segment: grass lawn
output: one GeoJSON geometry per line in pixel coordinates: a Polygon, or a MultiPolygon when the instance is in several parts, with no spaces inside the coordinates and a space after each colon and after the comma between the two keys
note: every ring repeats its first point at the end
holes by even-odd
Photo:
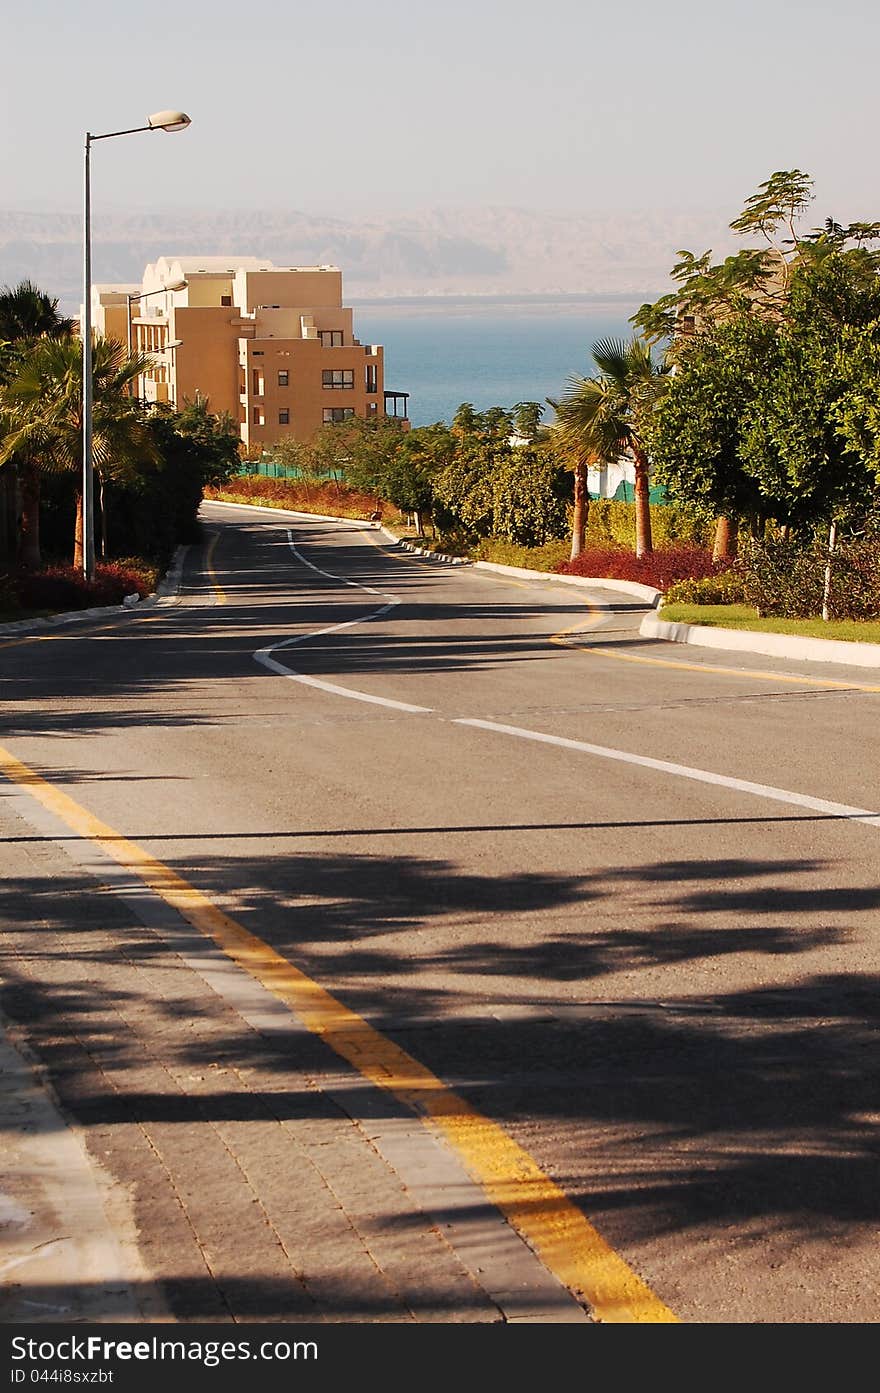
{"type": "Polygon", "coordinates": [[[880,620],[858,621],[830,621],[826,623],[819,618],[804,619],[758,618],[753,608],[746,605],[724,605],[706,606],[686,604],[674,604],[661,607],[658,616],[661,620],[698,625],[850,641],[860,641],[880,644],[880,620]]]}

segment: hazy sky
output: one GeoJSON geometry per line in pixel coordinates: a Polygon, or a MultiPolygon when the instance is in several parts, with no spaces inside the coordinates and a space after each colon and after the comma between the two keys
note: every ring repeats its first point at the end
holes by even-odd
{"type": "Polygon", "coordinates": [[[877,159],[877,70],[880,10],[877,0],[728,0],[722,5],[709,0],[547,0],[527,4],[520,0],[286,0],[150,0],[0,0],[3,132],[0,156],[0,207],[77,209],[80,198],[82,136],[138,124],[153,110],[181,106],[194,120],[184,135],[146,134],[106,142],[94,150],[95,205],[121,207],[299,209],[323,214],[413,210],[421,206],[506,204],[564,211],[696,208],[738,209],[744,197],[773,169],[799,167],[816,177],[816,219],[832,212],[839,220],[880,216],[880,163],[877,159]]]}

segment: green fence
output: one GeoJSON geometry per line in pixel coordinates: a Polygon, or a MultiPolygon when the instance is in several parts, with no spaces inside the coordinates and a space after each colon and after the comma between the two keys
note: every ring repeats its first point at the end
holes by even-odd
{"type": "MultiPolygon", "coordinates": [[[[633,483],[622,481],[618,486],[613,496],[614,501],[633,502],[635,496],[633,483]]],[[[649,504],[665,504],[669,501],[666,487],[662,485],[650,486],[649,493],[649,504]]]]}
{"type": "Polygon", "coordinates": [[[343,471],[338,469],[304,469],[298,466],[280,464],[270,460],[243,460],[238,473],[246,475],[285,479],[318,478],[342,482],[344,475],[343,471]]]}

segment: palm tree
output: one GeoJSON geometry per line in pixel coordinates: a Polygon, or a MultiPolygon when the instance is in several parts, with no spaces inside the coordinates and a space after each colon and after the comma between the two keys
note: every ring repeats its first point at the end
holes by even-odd
{"type": "MultiPolygon", "coordinates": [[[[6,416],[7,432],[0,446],[0,466],[14,456],[34,461],[43,470],[73,473],[77,482],[74,566],[82,567],[83,526],[82,507],[82,347],[79,340],[70,336],[58,340],[44,339],[37,341],[13,379],[0,390],[0,411],[6,416]]],[[[144,464],[156,462],[156,449],[147,421],[138,402],[130,394],[131,384],[151,363],[144,355],[128,355],[122,345],[114,340],[97,337],[93,347],[93,464],[102,486],[107,478],[131,476],[144,464]]]]}
{"type": "Polygon", "coordinates": [[[645,422],[664,387],[669,370],[668,366],[654,362],[648,343],[636,338],[628,344],[619,339],[605,338],[595,344],[591,353],[600,375],[591,379],[572,374],[567,380],[567,392],[557,401],[551,401],[557,416],[556,429],[561,442],[576,458],[575,481],[576,507],[580,472],[581,494],[585,493],[586,464],[595,460],[614,460],[627,453],[634,461],[635,472],[636,555],[642,556],[652,551],[648,472],[649,460],[643,442],[645,422]]]}
{"type": "MultiPolygon", "coordinates": [[[[28,279],[13,288],[6,285],[0,293],[0,383],[14,376],[33,342],[42,336],[59,337],[71,333],[73,323],[58,314],[58,301],[42,291],[28,279]]],[[[10,519],[15,515],[15,486],[17,477],[20,499],[20,527],[18,541],[18,561],[25,567],[36,568],[40,566],[39,516],[40,477],[37,463],[25,454],[9,460],[10,467],[5,474],[6,499],[10,519]]],[[[0,430],[5,435],[12,425],[5,416],[0,422],[0,430]]]]}
{"type": "Polygon", "coordinates": [[[574,472],[572,528],[570,560],[575,560],[584,551],[589,512],[588,469],[598,458],[595,450],[576,428],[560,419],[561,401],[547,397],[547,403],[556,411],[557,419],[550,428],[562,464],[574,472]]]}
{"type": "Polygon", "coordinates": [[[0,341],[12,344],[42,336],[57,337],[72,333],[72,321],[59,315],[57,298],[53,299],[29,280],[25,280],[13,289],[6,285],[0,293],[0,341]]]}

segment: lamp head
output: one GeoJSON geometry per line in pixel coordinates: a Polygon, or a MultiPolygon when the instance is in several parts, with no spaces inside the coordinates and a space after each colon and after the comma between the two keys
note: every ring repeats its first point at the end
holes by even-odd
{"type": "Polygon", "coordinates": [[[152,114],[147,119],[148,128],[156,130],[172,131],[183,130],[191,124],[191,119],[185,112],[173,110],[165,110],[152,114]]]}

